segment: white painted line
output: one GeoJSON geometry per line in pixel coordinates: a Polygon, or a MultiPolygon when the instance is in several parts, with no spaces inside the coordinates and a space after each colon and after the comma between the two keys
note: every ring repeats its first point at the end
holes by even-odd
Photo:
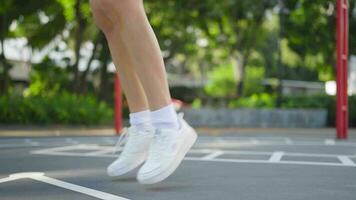
{"type": "Polygon", "coordinates": [[[31,146],[35,146],[39,145],[39,143],[34,141],[30,139],[26,139],[23,141],[27,144],[30,144],[31,146]]]}
{"type": "Polygon", "coordinates": [[[79,142],[71,138],[66,138],[66,142],[74,144],[79,144],[79,142]]]}
{"type": "Polygon", "coordinates": [[[89,156],[98,155],[102,155],[110,153],[112,154],[114,152],[114,148],[107,148],[105,149],[104,149],[92,152],[86,153],[86,155],[91,155],[89,156]]]}
{"type": "Polygon", "coordinates": [[[0,148],[17,148],[26,147],[30,147],[41,146],[37,144],[38,145],[32,144],[2,144],[1,143],[0,148]]]}
{"type": "Polygon", "coordinates": [[[97,198],[104,200],[129,200],[129,199],[111,194],[96,190],[77,185],[52,178],[45,176],[44,173],[38,172],[35,172],[31,173],[21,173],[13,174],[6,178],[2,179],[0,179],[0,183],[11,181],[19,179],[28,178],[35,180],[52,185],[62,188],[66,189],[80,193],[97,198]]]}
{"type": "Polygon", "coordinates": [[[325,145],[335,145],[335,140],[331,139],[326,139],[324,142],[325,145]]]}
{"type": "Polygon", "coordinates": [[[242,155],[270,155],[274,153],[272,152],[268,152],[252,151],[240,151],[228,150],[224,150],[222,151],[226,154],[242,155]]]}
{"type": "MultiPolygon", "coordinates": [[[[289,153],[280,151],[272,152],[245,151],[235,151],[231,150],[225,151],[218,149],[191,149],[188,153],[204,153],[209,154],[203,157],[186,157],[185,160],[204,161],[224,162],[247,163],[260,163],[285,164],[308,165],[333,166],[356,167],[356,164],[349,158],[354,155],[318,154],[296,153],[289,153]],[[283,156],[306,157],[317,157],[338,158],[342,163],[319,162],[299,161],[283,161],[281,160],[283,156]],[[216,158],[223,154],[244,155],[261,155],[270,156],[270,158],[265,160],[232,159],[228,159],[216,158]]],[[[46,151],[31,151],[35,154],[54,155],[62,156],[83,157],[105,157],[116,158],[119,154],[106,154],[110,149],[112,147],[107,147],[88,145],[79,145],[80,149],[90,148],[87,150],[91,150],[95,149],[99,151],[92,152],[88,153],[79,153],[67,151],[53,151],[50,149],[46,149],[46,151]]],[[[68,150],[68,148],[63,147],[62,149],[68,150]]],[[[79,149],[77,147],[73,149],[79,149]]]]}
{"type": "Polygon", "coordinates": [[[39,181],[53,185],[66,189],[74,191],[80,193],[84,194],[101,199],[106,200],[127,200],[129,199],[107,193],[92,189],[77,185],[62,181],[52,178],[44,176],[37,176],[33,177],[29,177],[35,180],[39,181]]]}
{"type": "Polygon", "coordinates": [[[222,151],[216,150],[218,151],[216,151],[201,158],[201,159],[208,160],[213,159],[219,156],[224,154],[224,152],[222,151]]]}
{"type": "Polygon", "coordinates": [[[205,153],[205,154],[214,152],[218,150],[219,149],[190,149],[188,153],[205,153]]]}
{"type": "Polygon", "coordinates": [[[104,142],[106,142],[108,144],[115,144],[115,140],[114,139],[106,138],[105,137],[104,142]]]}
{"type": "Polygon", "coordinates": [[[285,153],[281,151],[277,151],[273,153],[269,159],[269,162],[280,162],[282,158],[285,153]]]}
{"type": "MultiPolygon", "coordinates": [[[[270,164],[285,164],[306,165],[327,166],[349,167],[356,167],[356,165],[345,165],[341,163],[312,162],[296,161],[287,161],[271,162],[268,160],[255,160],[235,159],[225,159],[217,158],[209,159],[205,159],[194,157],[185,157],[184,160],[197,161],[206,161],[219,162],[240,163],[249,163],[270,164]]],[[[74,157],[106,157],[115,158],[119,155],[112,154],[96,155],[89,155],[81,153],[58,152],[57,152],[52,152],[48,153],[44,153],[42,154],[49,155],[67,156],[74,157]]]]}
{"type": "Polygon", "coordinates": [[[21,178],[15,177],[8,177],[0,179],[0,184],[3,183],[15,180],[19,179],[21,178]]]}
{"type": "Polygon", "coordinates": [[[80,144],[78,145],[73,145],[60,147],[50,148],[38,150],[32,151],[33,153],[38,154],[48,153],[55,152],[67,151],[74,150],[79,150],[83,149],[94,150],[102,148],[103,147],[97,146],[99,145],[80,144]]]}
{"type": "Polygon", "coordinates": [[[338,158],[342,164],[346,165],[347,166],[356,166],[356,164],[347,156],[338,156],[338,158]]]}
{"type": "Polygon", "coordinates": [[[287,145],[291,145],[295,143],[289,138],[285,138],[285,141],[287,145]]]}
{"type": "Polygon", "coordinates": [[[117,154],[109,154],[95,155],[91,155],[86,153],[82,153],[66,152],[30,152],[34,154],[50,155],[63,156],[80,157],[109,157],[114,158],[118,156],[117,154]]]}
{"type": "Polygon", "coordinates": [[[255,145],[261,144],[260,143],[260,141],[254,138],[250,140],[251,143],[255,145]]]}
{"type": "Polygon", "coordinates": [[[322,154],[306,153],[285,153],[286,156],[301,157],[322,157],[331,158],[335,158],[340,154],[322,154]]]}
{"type": "Polygon", "coordinates": [[[73,145],[69,146],[65,146],[59,147],[49,148],[33,151],[36,152],[48,152],[61,151],[65,151],[79,149],[84,147],[84,145],[73,145]]]}
{"type": "MultiPolygon", "coordinates": [[[[327,145],[334,146],[355,147],[356,147],[356,143],[348,142],[339,142],[332,144],[333,142],[332,141],[328,141],[325,145],[325,141],[317,142],[310,142],[292,141],[292,144],[288,144],[284,141],[275,142],[259,140],[258,139],[257,144],[263,146],[291,146],[289,145],[298,146],[323,146],[327,145]]],[[[256,141],[250,140],[246,140],[248,141],[231,141],[219,142],[199,143],[195,145],[195,147],[208,148],[219,148],[240,147],[248,144],[252,145],[256,145],[256,141]]]]}
{"type": "Polygon", "coordinates": [[[267,160],[259,160],[231,159],[220,159],[222,158],[212,159],[208,160],[194,157],[187,157],[183,160],[195,161],[199,161],[218,162],[237,163],[243,163],[250,164],[248,163],[261,164],[280,164],[299,165],[305,165],[324,166],[328,166],[347,167],[354,167],[356,166],[352,166],[344,165],[340,163],[319,162],[315,162],[295,161],[285,161],[275,162],[271,162],[267,160]]]}
{"type": "MultiPolygon", "coordinates": [[[[36,150],[32,151],[32,153],[37,154],[41,154],[62,155],[60,154],[66,155],[70,154],[81,155],[85,156],[86,155],[100,155],[100,153],[95,153],[96,151],[88,153],[80,153],[70,152],[70,150],[79,150],[77,149],[92,151],[92,150],[103,151],[105,155],[105,151],[110,151],[113,147],[102,146],[94,145],[89,145],[81,144],[83,145],[79,145],[60,147],[52,148],[36,150]]],[[[200,149],[194,148],[196,149],[192,149],[187,153],[201,153],[206,154],[213,153],[217,151],[221,151],[225,154],[242,155],[264,155],[269,156],[274,155],[272,154],[276,152],[258,151],[245,151],[227,150],[215,149],[217,148],[211,149],[204,149],[198,148],[200,149]]],[[[332,154],[326,154],[304,153],[294,153],[284,152],[285,157],[286,156],[309,157],[318,157],[337,158],[337,156],[347,156],[351,158],[356,157],[356,155],[352,154],[348,155],[332,154]]]]}

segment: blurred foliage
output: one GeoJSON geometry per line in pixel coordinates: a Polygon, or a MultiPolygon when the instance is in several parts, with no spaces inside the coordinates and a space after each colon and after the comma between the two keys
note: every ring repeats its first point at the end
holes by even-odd
{"type": "Polygon", "coordinates": [[[58,94],[61,92],[66,91],[66,89],[70,88],[70,83],[67,71],[64,69],[56,66],[54,62],[47,58],[42,62],[33,66],[30,77],[31,83],[28,89],[25,90],[24,95],[27,96],[53,96],[58,94]]]}
{"type": "Polygon", "coordinates": [[[205,92],[210,96],[216,97],[220,97],[233,96],[236,92],[236,88],[234,87],[236,83],[234,74],[235,74],[233,66],[230,64],[226,65],[222,65],[215,68],[213,70],[209,72],[208,77],[210,81],[205,87],[205,92]]]}
{"type": "Polygon", "coordinates": [[[246,74],[244,78],[244,83],[245,81],[244,88],[244,96],[250,96],[254,94],[259,94],[264,92],[264,86],[262,85],[263,77],[264,79],[265,69],[262,67],[252,66],[248,65],[246,68],[246,74]]]}
{"type": "MultiPolygon", "coordinates": [[[[267,89],[261,84],[264,79],[275,80],[285,79],[309,81],[326,81],[335,79],[335,31],[336,13],[335,0],[219,0],[144,0],[145,8],[152,26],[159,40],[168,72],[189,77],[203,83],[208,82],[207,86],[195,86],[191,88],[172,88],[172,96],[193,104],[195,107],[204,106],[208,104],[233,107],[274,107],[279,90],[275,88],[267,89]],[[222,104],[216,103],[225,98],[222,104]]],[[[9,72],[12,67],[10,60],[4,52],[4,44],[6,40],[22,38],[26,42],[26,46],[32,54],[41,54],[45,58],[33,66],[30,84],[24,93],[25,98],[19,98],[15,101],[31,101],[36,98],[51,101],[62,94],[84,96],[88,95],[107,102],[112,101],[112,85],[113,77],[108,71],[108,65],[112,63],[104,35],[95,27],[88,0],[29,0],[25,2],[18,0],[2,0],[0,8],[0,94],[3,95],[14,89],[14,83],[9,77],[9,72]]],[[[350,41],[349,39],[350,54],[356,54],[356,0],[349,0],[350,41]]],[[[300,100],[291,98],[281,106],[295,107],[311,105],[330,107],[328,103],[318,104],[312,100],[300,100]]],[[[329,99],[334,97],[324,97],[329,99]]]]}
{"type": "MultiPolygon", "coordinates": [[[[335,125],[336,117],[335,110],[336,112],[336,98],[333,96],[321,95],[317,95],[315,96],[300,96],[284,97],[282,100],[282,108],[308,108],[315,109],[320,108],[320,109],[324,108],[328,111],[327,122],[327,123],[330,127],[335,125]]],[[[350,112],[350,125],[355,126],[356,126],[355,119],[355,115],[356,111],[354,108],[349,110],[350,112]]],[[[350,105],[355,102],[356,98],[354,97],[350,97],[349,99],[350,101],[350,105]]],[[[352,107],[354,106],[349,106],[352,107]]]]}
{"type": "Polygon", "coordinates": [[[201,99],[197,98],[196,100],[195,98],[191,105],[192,108],[197,109],[198,109],[202,107],[202,103],[201,99]]]}
{"type": "MultiPolygon", "coordinates": [[[[204,79],[211,70],[232,59],[237,72],[235,85],[238,96],[249,95],[250,92],[245,93],[246,72],[250,66],[265,68],[265,77],[317,81],[326,81],[334,78],[333,67],[335,60],[335,0],[319,0],[315,1],[299,0],[278,1],[274,0],[246,0],[240,1],[224,0],[219,2],[211,0],[201,1],[193,0],[146,0],[145,7],[150,21],[159,39],[168,71],[176,73],[188,73],[198,78],[204,79]],[[280,38],[280,42],[282,66],[278,65],[278,44],[280,38]],[[259,64],[255,65],[257,55],[259,64]],[[280,72],[283,67],[284,74],[280,72]]],[[[27,45],[37,51],[46,49],[48,53],[59,50],[72,50],[73,56],[62,58],[70,61],[65,63],[72,76],[71,90],[79,93],[86,92],[87,78],[92,72],[92,63],[103,62],[98,67],[105,67],[106,62],[100,59],[101,52],[107,48],[97,29],[94,24],[88,1],[78,0],[70,0],[40,1],[28,0],[25,7],[20,0],[3,0],[0,9],[1,42],[9,38],[26,38],[27,45]],[[92,46],[87,50],[92,51],[90,58],[82,54],[80,50],[90,44],[92,46]],[[79,68],[80,60],[89,60],[83,70],[79,68]]],[[[356,30],[356,16],[354,11],[356,0],[350,0],[350,33],[356,30]]],[[[350,54],[356,54],[355,44],[355,34],[350,34],[350,54]]]]}
{"type": "Polygon", "coordinates": [[[113,121],[113,109],[106,104],[107,103],[97,101],[95,97],[88,95],[77,95],[64,92],[55,96],[34,96],[24,97],[17,95],[0,96],[0,107],[2,108],[0,114],[0,124],[36,124],[40,125],[51,124],[96,125],[105,124],[111,124],[113,121]]]}
{"type": "Polygon", "coordinates": [[[274,108],[275,106],[275,97],[269,94],[265,93],[260,93],[262,94],[254,94],[250,96],[241,98],[237,100],[233,100],[229,102],[229,108],[274,108]]]}
{"type": "MultiPolygon", "coordinates": [[[[293,109],[297,108],[304,109],[326,109],[328,113],[327,118],[327,126],[335,126],[336,116],[335,112],[336,100],[335,96],[319,95],[308,96],[302,95],[304,96],[285,96],[282,98],[281,109],[293,109]]],[[[265,93],[256,94],[238,99],[234,100],[230,100],[228,103],[228,108],[255,108],[272,109],[276,108],[275,105],[275,96],[265,93]]],[[[348,103],[349,101],[349,125],[352,127],[356,127],[356,95],[352,96],[349,96],[348,103]]],[[[195,107],[193,108],[200,108],[202,105],[202,99],[196,99],[193,104],[195,107]]]]}

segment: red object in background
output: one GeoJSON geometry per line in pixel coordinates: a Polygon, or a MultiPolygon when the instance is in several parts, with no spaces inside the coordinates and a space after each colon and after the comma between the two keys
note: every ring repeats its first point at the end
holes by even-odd
{"type": "Polygon", "coordinates": [[[181,110],[182,108],[187,106],[184,102],[178,99],[176,99],[172,98],[172,102],[175,109],[177,111],[181,110]]]}
{"type": "Polygon", "coordinates": [[[115,75],[114,92],[115,110],[115,132],[117,135],[121,132],[122,126],[122,95],[121,86],[120,82],[119,77],[116,73],[115,75]]]}
{"type": "Polygon", "coordinates": [[[347,139],[348,125],[348,101],[347,86],[348,78],[347,74],[348,64],[348,31],[349,33],[348,26],[348,0],[337,0],[337,28],[336,32],[337,48],[336,75],[337,89],[336,112],[336,125],[337,139],[347,139]]]}

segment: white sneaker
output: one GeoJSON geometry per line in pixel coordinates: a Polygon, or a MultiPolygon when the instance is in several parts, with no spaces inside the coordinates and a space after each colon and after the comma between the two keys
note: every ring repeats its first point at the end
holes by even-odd
{"type": "Polygon", "coordinates": [[[154,129],[149,129],[145,131],[138,131],[135,127],[131,127],[122,133],[116,146],[117,149],[121,145],[126,142],[121,154],[119,156],[113,163],[108,166],[107,171],[108,176],[119,176],[124,174],[134,169],[143,163],[146,159],[148,155],[149,148],[153,140],[154,133],[154,129]]]}
{"type": "Polygon", "coordinates": [[[185,155],[193,145],[197,139],[197,135],[193,128],[187,124],[183,118],[182,114],[179,115],[180,128],[179,130],[163,129],[157,129],[155,134],[154,139],[150,148],[148,157],[145,163],[138,172],[137,176],[137,180],[142,184],[153,184],[161,181],[165,179],[173,173],[177,168],[183,159],[185,155]]]}

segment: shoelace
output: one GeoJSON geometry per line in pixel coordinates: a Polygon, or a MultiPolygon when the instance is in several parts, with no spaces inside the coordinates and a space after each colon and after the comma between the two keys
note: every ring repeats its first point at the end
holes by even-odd
{"type": "Polygon", "coordinates": [[[155,132],[154,141],[150,149],[151,152],[148,154],[151,155],[153,160],[159,160],[162,155],[162,151],[163,152],[166,150],[165,147],[169,141],[169,134],[163,134],[159,131],[155,132]]]}
{"type": "Polygon", "coordinates": [[[112,153],[113,154],[114,154],[120,150],[121,148],[122,147],[123,147],[127,140],[129,135],[129,128],[127,128],[125,127],[120,134],[120,136],[116,144],[115,145],[114,149],[112,153]]]}
{"type": "MultiPolygon", "coordinates": [[[[154,138],[150,151],[149,155],[153,156],[149,159],[158,160],[159,160],[161,155],[163,155],[162,152],[166,151],[165,147],[168,143],[170,138],[169,135],[169,133],[163,133],[158,130],[157,130],[154,136],[154,138]]],[[[184,114],[185,113],[181,112],[179,113],[178,114],[178,118],[182,120],[183,120],[184,114]]]]}

